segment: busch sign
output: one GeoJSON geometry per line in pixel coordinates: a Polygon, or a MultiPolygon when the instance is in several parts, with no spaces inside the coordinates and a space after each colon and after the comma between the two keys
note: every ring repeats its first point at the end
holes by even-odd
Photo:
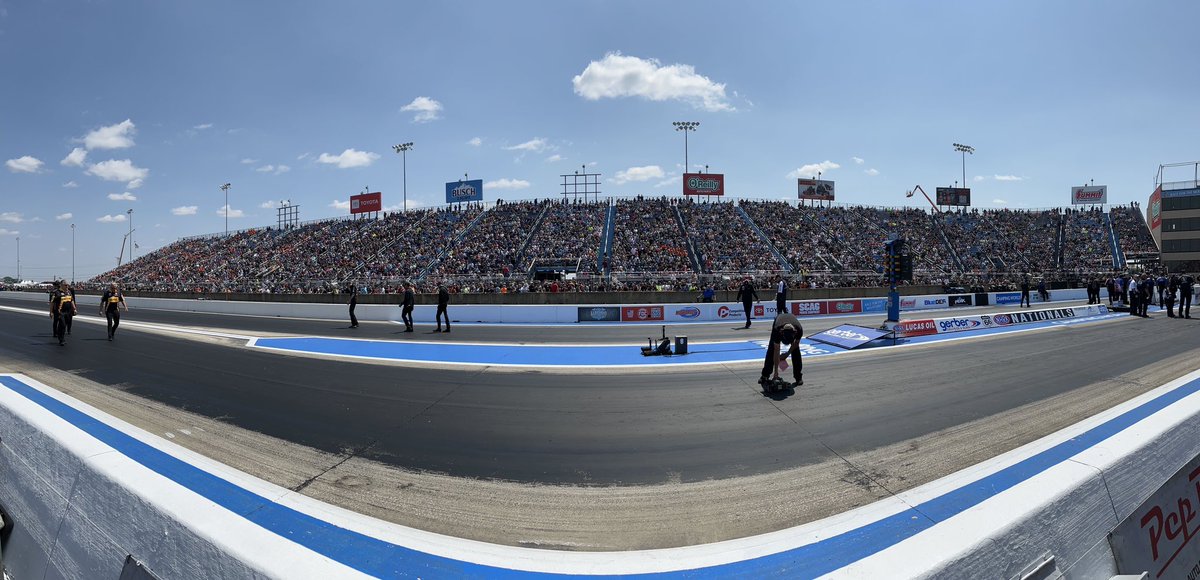
{"type": "Polygon", "coordinates": [[[1107,203],[1107,186],[1083,186],[1081,187],[1071,187],[1071,202],[1073,205],[1084,204],[1098,204],[1102,205],[1107,203]]]}
{"type": "Polygon", "coordinates": [[[445,185],[446,203],[456,203],[472,201],[482,201],[483,197],[483,184],[482,180],[471,180],[467,181],[447,182],[445,185]]]}
{"type": "Polygon", "coordinates": [[[683,195],[710,195],[723,196],[724,192],[724,174],[711,174],[685,173],[683,176],[683,195]]]}

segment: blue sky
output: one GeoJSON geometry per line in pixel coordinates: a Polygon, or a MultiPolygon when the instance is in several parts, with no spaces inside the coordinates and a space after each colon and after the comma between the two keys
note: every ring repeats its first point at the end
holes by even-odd
{"type": "Polygon", "coordinates": [[[441,204],[445,183],[467,174],[485,181],[485,200],[558,196],[561,175],[586,166],[603,174],[603,194],[679,195],[685,144],[671,121],[700,121],[688,140],[690,164],[726,174],[726,192],[735,197],[796,199],[795,177],[817,171],[837,182],[838,202],[880,205],[916,204],[903,193],[919,183],[928,191],[963,179],[955,141],[977,148],[966,160],[967,179],[978,207],[1046,207],[1067,205],[1070,187],[1092,179],[1108,186],[1110,202],[1145,201],[1159,164],[1200,159],[1198,2],[670,2],[309,2],[0,0],[0,271],[14,276],[19,235],[23,278],[70,277],[71,222],[76,224],[76,278],[84,278],[114,267],[131,208],[138,256],[183,236],[224,231],[222,183],[230,182],[231,230],[275,224],[274,203],[286,198],[299,206],[302,221],[344,215],[348,197],[365,189],[382,192],[387,208],[401,205],[401,159],[390,146],[407,141],[409,206],[441,204]]]}

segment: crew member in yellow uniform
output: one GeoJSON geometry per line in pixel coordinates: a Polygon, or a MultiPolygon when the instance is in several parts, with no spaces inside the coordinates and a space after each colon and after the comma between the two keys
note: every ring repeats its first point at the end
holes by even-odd
{"type": "Polygon", "coordinates": [[[125,300],[117,284],[114,281],[102,296],[100,305],[101,313],[105,315],[107,319],[108,335],[108,340],[112,341],[120,321],[120,309],[128,310],[125,300]]]}

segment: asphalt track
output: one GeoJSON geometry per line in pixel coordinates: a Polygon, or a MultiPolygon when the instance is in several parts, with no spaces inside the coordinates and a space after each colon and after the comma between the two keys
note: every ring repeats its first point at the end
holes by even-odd
{"type": "MultiPolygon", "coordinates": [[[[748,364],[646,373],[592,372],[552,373],[484,368],[467,370],[415,368],[286,355],[246,348],[236,341],[202,341],[123,328],[115,342],[106,341],[102,325],[79,323],[65,348],[51,338],[49,317],[0,311],[0,348],[20,373],[21,361],[60,369],[94,382],[284,440],[331,453],[346,453],[387,465],[464,477],[553,484],[640,484],[718,479],[773,472],[890,445],[990,416],[1129,373],[1138,373],[1167,358],[1197,353],[1199,322],[1192,320],[1120,320],[903,349],[873,349],[869,354],[833,357],[806,366],[805,385],[790,397],[764,397],[755,383],[758,369],[748,364]]],[[[125,320],[221,329],[230,332],[396,338],[402,326],[368,322],[353,331],[338,322],[133,310],[125,320]]],[[[454,334],[415,334],[423,340],[505,340],[515,342],[637,342],[659,327],[514,327],[456,326],[454,334]]],[[[747,334],[727,323],[686,326],[692,341],[745,339],[747,334]]],[[[872,323],[877,317],[815,320],[807,332],[844,322],[872,323]]],[[[32,302],[2,298],[0,305],[31,308],[32,302]]]]}

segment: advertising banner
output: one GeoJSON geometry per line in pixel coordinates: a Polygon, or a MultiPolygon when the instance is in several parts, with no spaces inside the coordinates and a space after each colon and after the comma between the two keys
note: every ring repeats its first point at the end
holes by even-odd
{"type": "Polygon", "coordinates": [[[1004,305],[1021,304],[1021,296],[1020,292],[1003,292],[1001,293],[996,293],[995,298],[995,305],[1004,305]]]}
{"type": "Polygon", "coordinates": [[[660,321],[664,321],[664,308],[661,304],[651,306],[627,306],[621,307],[620,320],[623,322],[637,322],[660,321]]]}
{"type": "Polygon", "coordinates": [[[1081,187],[1071,187],[1071,202],[1073,205],[1086,204],[1098,204],[1102,205],[1107,203],[1107,186],[1081,186],[1081,187]]]}
{"type": "Polygon", "coordinates": [[[952,295],[948,297],[950,307],[964,307],[973,305],[973,295],[952,295]]]}
{"type": "Polygon", "coordinates": [[[711,195],[724,196],[724,174],[711,174],[685,173],[683,176],[683,195],[711,195]]]}
{"type": "Polygon", "coordinates": [[[947,296],[917,296],[915,297],[901,297],[900,306],[901,310],[918,310],[948,308],[949,302],[947,296]]]}
{"type": "Polygon", "coordinates": [[[881,313],[886,312],[888,301],[886,298],[870,298],[861,300],[862,306],[862,311],[865,313],[881,313]]]}
{"type": "Polygon", "coordinates": [[[847,349],[853,349],[876,339],[887,335],[888,331],[854,325],[847,324],[814,334],[808,337],[811,340],[841,347],[847,349]]]}
{"type": "Polygon", "coordinates": [[[621,309],[618,307],[608,307],[599,306],[595,307],[578,307],[578,322],[615,322],[621,320],[621,309]]]}
{"type": "Polygon", "coordinates": [[[1165,190],[1161,191],[1161,198],[1174,198],[1185,197],[1200,196],[1200,188],[1185,188],[1179,189],[1165,190]]]}
{"type": "Polygon", "coordinates": [[[827,314],[827,303],[823,301],[808,301],[804,302],[793,302],[791,305],[791,313],[797,317],[804,316],[810,316],[827,314]]]}
{"type": "Polygon", "coordinates": [[[1149,578],[1193,578],[1200,567],[1200,542],[1191,542],[1199,532],[1194,525],[1200,506],[1200,456],[1193,459],[1174,475],[1126,518],[1109,535],[1109,543],[1116,560],[1118,573],[1137,576],[1149,571],[1149,578]]]}
{"type": "Polygon", "coordinates": [[[802,179],[797,179],[799,199],[803,199],[823,201],[834,201],[835,197],[834,181],[830,180],[802,179]]]}
{"type": "Polygon", "coordinates": [[[381,192],[374,192],[355,195],[352,195],[350,199],[350,210],[351,214],[374,212],[382,211],[381,192]]]}
{"type": "Polygon", "coordinates": [[[936,190],[936,201],[937,205],[959,206],[967,207],[971,205],[970,200],[971,189],[967,188],[939,187],[936,190]]]}
{"type": "Polygon", "coordinates": [[[857,298],[852,300],[828,300],[826,308],[829,314],[837,314],[862,313],[862,302],[857,298]]]}
{"type": "Polygon", "coordinates": [[[670,318],[673,320],[699,320],[703,313],[700,307],[693,306],[677,306],[669,309],[670,318]]]}
{"type": "Polygon", "coordinates": [[[1148,222],[1152,231],[1157,231],[1161,229],[1161,207],[1162,191],[1160,185],[1151,195],[1147,206],[1148,218],[1148,222]]]}
{"type": "Polygon", "coordinates": [[[930,335],[937,334],[937,326],[933,319],[925,319],[923,320],[918,320],[900,321],[895,328],[898,337],[908,337],[930,335]]]}
{"type": "Polygon", "coordinates": [[[482,201],[483,197],[483,183],[480,178],[479,180],[475,180],[448,182],[445,185],[446,203],[456,203],[474,201],[482,201]]]}

